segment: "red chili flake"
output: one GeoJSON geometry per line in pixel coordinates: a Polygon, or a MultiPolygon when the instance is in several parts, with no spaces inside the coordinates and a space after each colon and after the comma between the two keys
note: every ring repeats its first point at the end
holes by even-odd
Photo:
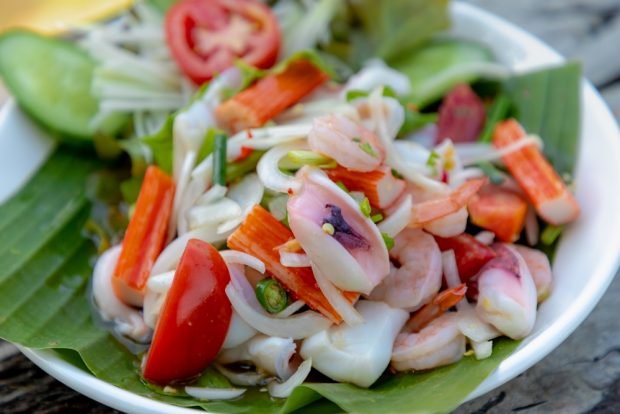
{"type": "Polygon", "coordinates": [[[235,160],[235,162],[243,161],[244,160],[252,154],[254,150],[253,149],[248,147],[242,146],[240,150],[240,154],[235,160]]]}
{"type": "Polygon", "coordinates": [[[441,180],[442,182],[447,184],[448,182],[448,173],[444,170],[443,169],[441,176],[441,180]]]}
{"type": "Polygon", "coordinates": [[[294,192],[292,188],[288,188],[287,192],[289,196],[291,196],[295,193],[294,192]]]}
{"type": "Polygon", "coordinates": [[[251,129],[247,129],[246,132],[247,138],[249,139],[253,139],[253,134],[251,129]]]}
{"type": "Polygon", "coordinates": [[[476,140],[481,132],[484,126],[486,116],[483,102],[467,84],[459,84],[452,89],[445,97],[439,109],[439,115],[437,133],[435,142],[438,143],[449,137],[453,142],[472,142],[476,140]]]}

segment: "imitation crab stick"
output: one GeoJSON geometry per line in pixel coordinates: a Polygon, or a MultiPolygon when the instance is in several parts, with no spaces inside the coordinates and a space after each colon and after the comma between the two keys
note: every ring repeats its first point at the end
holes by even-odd
{"type": "Polygon", "coordinates": [[[248,128],[260,127],[289,107],[293,105],[329,79],[329,76],[313,63],[305,59],[298,59],[291,62],[284,71],[264,77],[248,88],[219,105],[216,109],[215,113],[219,123],[226,126],[232,130],[237,131],[248,128]]]}
{"type": "Polygon", "coordinates": [[[128,304],[136,306],[142,306],[145,287],[154,262],[164,246],[167,234],[168,222],[171,216],[175,187],[174,181],[156,166],[151,166],[147,169],[144,179],[136,204],[123,241],[120,256],[113,277],[113,286],[116,294],[120,299],[128,304]]]}
{"type": "Polygon", "coordinates": [[[454,306],[464,298],[467,288],[465,284],[461,284],[459,285],[441,292],[429,303],[413,314],[406,325],[406,330],[413,332],[418,332],[434,320],[443,314],[448,310],[454,306]]]}
{"type": "MultiPolygon", "coordinates": [[[[229,248],[245,252],[256,257],[264,262],[268,272],[299,299],[303,301],[311,308],[321,313],[337,324],[343,320],[330,304],[317,286],[311,267],[286,267],[281,264],[278,249],[294,237],[292,232],[281,223],[260,205],[255,205],[244,221],[236,231],[228,237],[227,243],[229,248]]],[[[345,293],[346,297],[352,302],[356,301],[359,295],[351,293],[345,293]]]]}
{"type": "Polygon", "coordinates": [[[513,191],[497,187],[487,187],[473,198],[468,205],[468,209],[471,222],[480,227],[493,232],[498,239],[504,242],[510,243],[516,241],[519,237],[524,226],[528,207],[527,202],[520,196],[513,191]]]}
{"type": "MultiPolygon", "coordinates": [[[[564,224],[576,219],[579,214],[578,204],[560,177],[538,148],[532,145],[529,145],[505,155],[501,157],[511,174],[516,180],[527,196],[539,215],[547,222],[556,225],[564,224]]],[[[500,149],[508,146],[522,139],[526,133],[518,122],[512,118],[497,125],[493,135],[493,144],[500,149]]]]}
{"type": "Polygon", "coordinates": [[[364,193],[372,206],[380,209],[385,208],[392,204],[400,195],[405,187],[405,182],[393,176],[390,168],[383,166],[378,169],[373,171],[364,173],[351,171],[343,167],[338,167],[326,170],[327,174],[331,180],[337,183],[342,182],[346,188],[352,191],[359,191],[364,193]]]}

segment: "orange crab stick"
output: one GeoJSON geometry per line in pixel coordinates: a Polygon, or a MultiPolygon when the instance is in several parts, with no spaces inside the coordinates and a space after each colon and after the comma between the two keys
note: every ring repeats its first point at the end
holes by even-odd
{"type": "Polygon", "coordinates": [[[468,289],[464,283],[459,285],[441,292],[429,303],[413,314],[406,325],[406,330],[412,332],[418,332],[455,305],[463,299],[468,289]]]}
{"type": "MultiPolygon", "coordinates": [[[[340,323],[343,319],[334,309],[317,286],[311,267],[286,267],[281,264],[278,248],[282,246],[294,238],[293,233],[261,206],[255,205],[244,221],[236,231],[228,237],[227,243],[229,248],[241,251],[254,256],[264,262],[268,272],[281,283],[288,290],[314,310],[318,311],[336,323],[340,323]]],[[[360,295],[348,292],[344,295],[353,303],[360,295]]]]}
{"type": "MultiPolygon", "coordinates": [[[[579,207],[575,199],[559,176],[538,148],[532,145],[528,145],[520,149],[504,155],[502,159],[509,171],[524,191],[539,215],[547,222],[556,225],[564,224],[576,219],[579,214],[579,207]]],[[[504,148],[522,139],[526,133],[518,122],[512,118],[496,125],[493,136],[493,144],[499,149],[504,148]]]]}
{"type": "Polygon", "coordinates": [[[238,131],[248,128],[260,127],[289,107],[296,103],[330,78],[329,76],[313,63],[305,59],[299,59],[291,62],[284,71],[264,77],[248,88],[219,105],[216,109],[215,114],[219,123],[234,131],[238,131]]]}
{"type": "Polygon", "coordinates": [[[173,180],[156,166],[150,166],[147,170],[144,179],[136,204],[135,209],[130,221],[124,238],[120,255],[113,277],[113,287],[117,296],[125,303],[136,306],[142,306],[145,286],[152,267],[157,257],[164,247],[168,226],[168,222],[171,216],[175,185],[173,180]]]}
{"type": "Polygon", "coordinates": [[[342,182],[346,188],[352,191],[359,191],[364,193],[373,207],[382,209],[388,207],[398,198],[405,188],[405,182],[393,176],[390,168],[383,166],[376,170],[368,172],[355,172],[340,166],[336,168],[325,170],[331,180],[335,182],[342,182]]]}
{"type": "Polygon", "coordinates": [[[471,222],[480,227],[493,232],[498,239],[504,242],[510,243],[517,240],[524,226],[528,205],[524,199],[514,192],[503,188],[492,186],[487,186],[479,194],[472,199],[468,205],[468,209],[471,222]]]}

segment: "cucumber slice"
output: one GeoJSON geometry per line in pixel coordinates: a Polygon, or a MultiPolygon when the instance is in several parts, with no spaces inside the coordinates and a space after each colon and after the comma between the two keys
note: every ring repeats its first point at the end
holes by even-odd
{"type": "MultiPolygon", "coordinates": [[[[97,111],[98,101],[91,93],[91,84],[95,63],[86,53],[73,43],[21,30],[14,30],[0,36],[0,76],[11,93],[28,113],[46,127],[55,132],[60,140],[91,140],[94,132],[89,126],[90,121],[97,111]]],[[[117,132],[126,117],[114,117],[107,122],[103,132],[110,134],[117,132]]]]}

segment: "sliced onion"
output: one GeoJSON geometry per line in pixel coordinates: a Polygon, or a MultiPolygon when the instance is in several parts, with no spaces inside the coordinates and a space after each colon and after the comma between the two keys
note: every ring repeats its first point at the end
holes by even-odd
{"type": "Polygon", "coordinates": [[[484,342],[503,335],[491,325],[481,320],[472,305],[466,301],[459,301],[464,304],[459,308],[457,313],[459,317],[457,323],[458,327],[462,334],[471,340],[471,342],[484,342]]]}
{"type": "MultiPolygon", "coordinates": [[[[226,293],[235,311],[251,326],[255,329],[267,335],[296,339],[300,339],[305,338],[326,329],[331,325],[331,321],[314,311],[308,311],[286,318],[279,318],[268,315],[257,302],[254,295],[255,304],[251,304],[249,298],[236,288],[232,282],[226,288],[226,293]]],[[[246,279],[244,283],[248,283],[246,279]]]]}
{"type": "Polygon", "coordinates": [[[240,251],[232,250],[223,250],[219,253],[227,264],[238,264],[248,266],[256,270],[260,273],[265,273],[266,268],[264,263],[259,259],[249,254],[240,251]]]}
{"type": "Polygon", "coordinates": [[[313,125],[309,124],[301,124],[249,129],[242,131],[229,138],[227,149],[227,156],[230,161],[236,159],[241,155],[241,151],[243,147],[258,149],[268,149],[278,145],[285,144],[305,138],[313,125]]]}
{"type": "Polygon", "coordinates": [[[271,396],[278,398],[288,398],[295,388],[303,383],[311,371],[312,365],[312,359],[310,358],[300,364],[297,370],[289,379],[282,383],[278,383],[277,381],[273,381],[268,384],[268,389],[271,396]]]}
{"type": "Polygon", "coordinates": [[[196,200],[195,205],[209,205],[216,201],[217,201],[225,197],[228,190],[227,186],[218,185],[220,184],[215,184],[208,190],[204,193],[196,200]]]}
{"type": "Polygon", "coordinates": [[[471,165],[486,161],[498,161],[504,156],[521,149],[522,148],[529,145],[535,145],[539,148],[542,148],[542,140],[537,135],[525,135],[518,140],[500,149],[496,148],[490,144],[480,143],[473,143],[457,144],[456,146],[457,152],[465,166],[471,165]]]}
{"type": "Polygon", "coordinates": [[[175,273],[174,271],[171,271],[156,275],[150,276],[147,282],[147,288],[153,292],[162,294],[167,292],[171,286],[174,278],[175,273]]]}
{"type": "Polygon", "coordinates": [[[268,206],[270,213],[279,221],[284,220],[287,214],[287,207],[288,195],[279,195],[274,197],[269,201],[268,206]]]}
{"type": "Polygon", "coordinates": [[[265,375],[261,373],[255,371],[251,371],[237,372],[233,370],[229,369],[223,365],[218,363],[214,363],[214,367],[234,385],[250,387],[255,386],[264,385],[267,383],[265,375]]]}
{"type": "MultiPolygon", "coordinates": [[[[442,264],[444,277],[449,288],[456,287],[462,283],[459,275],[454,250],[448,250],[442,253],[442,264]]],[[[462,303],[466,301],[459,301],[456,306],[458,310],[461,310],[462,303]]]]}
{"type": "Polygon", "coordinates": [[[449,183],[450,187],[454,188],[459,186],[468,180],[473,178],[484,177],[485,173],[479,168],[473,167],[468,167],[470,168],[465,168],[455,172],[450,175],[449,183]]]}
{"type": "Polygon", "coordinates": [[[343,318],[344,322],[351,326],[359,325],[364,322],[363,318],[355,308],[337,287],[332,284],[321,272],[319,268],[313,265],[312,268],[317,284],[319,288],[327,300],[337,313],[343,318]]]}
{"type": "Polygon", "coordinates": [[[246,389],[234,388],[217,388],[201,387],[185,386],[185,392],[189,395],[200,400],[227,400],[234,399],[240,396],[246,392],[246,389]]]}
{"type": "Polygon", "coordinates": [[[304,253],[298,253],[288,252],[282,249],[279,250],[280,258],[280,262],[283,266],[290,267],[311,267],[311,262],[308,256],[304,253]]]}
{"type": "Polygon", "coordinates": [[[200,228],[186,233],[174,240],[166,247],[158,257],[151,271],[152,274],[159,274],[174,269],[179,261],[188,241],[194,238],[210,243],[216,243],[226,240],[228,234],[217,234],[216,230],[212,228],[200,228]]]}
{"type": "Polygon", "coordinates": [[[257,174],[252,173],[245,176],[237,183],[230,187],[227,197],[236,202],[240,207],[242,211],[242,215],[245,217],[254,206],[254,205],[259,204],[263,197],[264,192],[264,188],[257,174]]]}
{"type": "Polygon", "coordinates": [[[188,213],[188,217],[190,229],[194,230],[201,227],[215,226],[229,220],[238,218],[243,214],[241,207],[234,201],[228,198],[223,198],[208,205],[202,205],[191,208],[188,213]]]}
{"type": "Polygon", "coordinates": [[[411,219],[412,206],[413,206],[412,196],[408,195],[401,203],[396,210],[394,210],[392,214],[378,224],[379,230],[383,233],[387,233],[390,237],[394,237],[407,227],[411,219]]]}
{"type": "Polygon", "coordinates": [[[477,235],[476,233],[475,239],[482,243],[486,245],[488,245],[492,244],[495,238],[495,234],[493,232],[489,231],[480,231],[477,235]]]}
{"type": "Polygon", "coordinates": [[[528,205],[528,209],[526,214],[525,223],[525,229],[527,241],[530,246],[534,246],[538,243],[539,237],[539,225],[534,208],[530,205],[528,205]]]}
{"type": "Polygon", "coordinates": [[[115,330],[121,334],[134,339],[139,342],[144,342],[150,334],[150,330],[137,310],[126,305],[117,298],[112,286],[112,278],[121,250],[121,245],[112,247],[102,254],[97,261],[93,274],[93,296],[97,309],[103,320],[108,321],[113,321],[115,325],[115,330]]]}
{"type": "Polygon", "coordinates": [[[288,154],[289,151],[307,148],[307,143],[300,141],[296,142],[280,145],[271,149],[262,156],[257,166],[257,173],[264,186],[274,191],[282,193],[288,193],[290,189],[295,192],[299,190],[300,183],[292,176],[287,175],[281,172],[279,168],[279,161],[288,154]]]}
{"type": "Polygon", "coordinates": [[[222,345],[222,350],[233,348],[237,347],[255,336],[258,332],[247,324],[235,311],[233,311],[227,334],[222,345]]]}
{"type": "Polygon", "coordinates": [[[162,274],[150,276],[147,282],[146,290],[143,307],[143,317],[145,322],[149,327],[154,329],[155,327],[168,292],[173,282],[175,271],[170,271],[162,274]]]}
{"type": "Polygon", "coordinates": [[[274,315],[275,317],[280,318],[286,318],[292,315],[298,311],[306,305],[305,302],[301,301],[302,300],[297,300],[286,307],[285,309],[278,313],[274,315]]]}
{"type": "MultiPolygon", "coordinates": [[[[193,151],[187,152],[187,153],[183,159],[182,164],[178,169],[178,178],[175,174],[175,182],[176,186],[173,204],[173,210],[169,225],[169,236],[174,234],[177,229],[177,225],[180,212],[181,204],[186,188],[189,183],[191,171],[195,162],[197,153],[193,151]]],[[[186,231],[183,227],[181,232],[186,231]]]]}
{"type": "Polygon", "coordinates": [[[478,342],[470,341],[470,345],[471,345],[477,360],[485,359],[491,356],[492,352],[493,342],[490,340],[486,341],[478,342]]]}

